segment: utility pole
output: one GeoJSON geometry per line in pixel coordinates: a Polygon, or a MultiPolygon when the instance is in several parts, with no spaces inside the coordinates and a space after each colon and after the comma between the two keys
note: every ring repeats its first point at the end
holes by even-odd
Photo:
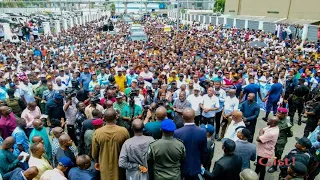
{"type": "Polygon", "coordinates": [[[180,10],[180,4],[178,0],[177,3],[177,29],[179,32],[179,24],[180,10]]]}

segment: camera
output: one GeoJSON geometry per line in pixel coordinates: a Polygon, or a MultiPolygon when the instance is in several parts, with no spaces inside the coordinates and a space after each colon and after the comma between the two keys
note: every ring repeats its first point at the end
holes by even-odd
{"type": "Polygon", "coordinates": [[[133,97],[138,96],[139,89],[132,89],[129,95],[129,98],[135,98],[133,97]]]}

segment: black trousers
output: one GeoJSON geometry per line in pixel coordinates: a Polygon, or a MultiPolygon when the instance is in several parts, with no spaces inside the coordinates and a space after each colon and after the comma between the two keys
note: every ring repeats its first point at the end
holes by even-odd
{"type": "Polygon", "coordinates": [[[201,124],[210,124],[214,126],[214,123],[215,117],[211,117],[209,118],[202,116],[202,120],[201,124]]]}
{"type": "Polygon", "coordinates": [[[217,112],[215,116],[215,122],[216,124],[215,123],[216,127],[215,125],[216,134],[219,134],[221,121],[222,111],[218,112],[217,112]]]}
{"type": "Polygon", "coordinates": [[[259,176],[259,180],[264,180],[265,175],[266,171],[266,167],[265,163],[266,165],[268,161],[268,158],[264,158],[260,156],[257,156],[257,162],[255,171],[259,176]],[[258,162],[262,162],[261,164],[258,162]]]}
{"type": "Polygon", "coordinates": [[[73,141],[74,142],[76,142],[75,130],[74,125],[67,125],[67,130],[68,134],[73,141]]]}
{"type": "Polygon", "coordinates": [[[199,126],[201,119],[201,115],[197,115],[199,116],[195,116],[194,121],[195,119],[195,123],[198,127],[199,126]]]}
{"type": "Polygon", "coordinates": [[[187,176],[181,178],[184,180],[199,180],[199,179],[198,175],[194,175],[196,176],[187,176]]]}
{"type": "Polygon", "coordinates": [[[308,116],[308,117],[304,131],[304,137],[308,137],[309,133],[312,133],[315,129],[317,127],[318,119],[317,120],[316,116],[308,116]]]}

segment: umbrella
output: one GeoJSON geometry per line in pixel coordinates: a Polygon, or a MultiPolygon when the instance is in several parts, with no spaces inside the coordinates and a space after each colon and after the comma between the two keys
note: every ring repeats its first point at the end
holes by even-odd
{"type": "Polygon", "coordinates": [[[254,41],[249,43],[250,47],[267,47],[267,44],[263,42],[259,41],[254,41]]]}

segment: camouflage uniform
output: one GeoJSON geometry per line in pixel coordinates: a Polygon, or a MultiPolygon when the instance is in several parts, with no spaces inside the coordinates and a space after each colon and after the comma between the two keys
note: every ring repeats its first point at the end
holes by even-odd
{"type": "MultiPolygon", "coordinates": [[[[275,155],[278,160],[282,158],[281,157],[283,153],[285,146],[286,145],[288,141],[287,138],[293,136],[292,125],[290,121],[289,117],[285,117],[287,118],[280,120],[278,125],[279,129],[279,136],[277,142],[275,146],[275,155]]],[[[277,166],[274,166],[274,168],[277,168],[277,166]]]]}

